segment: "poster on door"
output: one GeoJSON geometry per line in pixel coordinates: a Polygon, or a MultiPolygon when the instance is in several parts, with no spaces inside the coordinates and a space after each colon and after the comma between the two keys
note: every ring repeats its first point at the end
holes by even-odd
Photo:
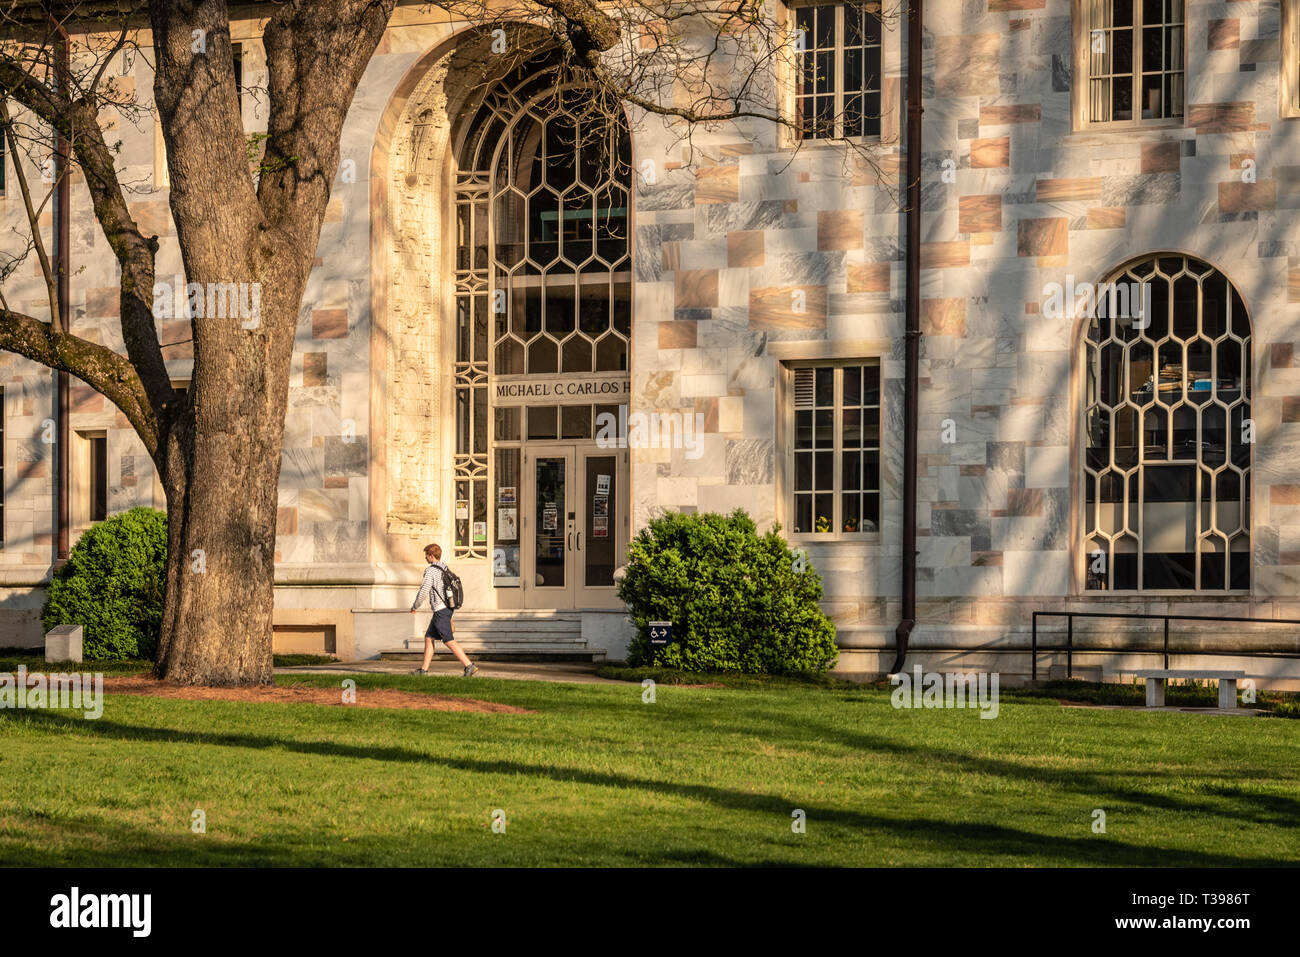
{"type": "Polygon", "coordinates": [[[547,502],[543,504],[542,523],[542,530],[546,532],[555,532],[558,528],[558,508],[556,503],[552,502],[547,502]]]}
{"type": "Polygon", "coordinates": [[[513,508],[498,508],[497,519],[497,540],[502,541],[514,541],[518,539],[517,518],[517,509],[513,508]]]}
{"type": "Polygon", "coordinates": [[[493,554],[493,584],[498,587],[519,587],[520,583],[519,563],[520,557],[520,550],[518,546],[495,546],[493,554]]]}
{"type": "MultiPolygon", "coordinates": [[[[604,484],[605,492],[600,492],[601,486],[598,480],[597,493],[593,498],[592,507],[592,525],[591,538],[608,538],[608,516],[609,512],[608,481],[604,484]]],[[[609,476],[600,476],[601,479],[607,479],[609,476]]]]}

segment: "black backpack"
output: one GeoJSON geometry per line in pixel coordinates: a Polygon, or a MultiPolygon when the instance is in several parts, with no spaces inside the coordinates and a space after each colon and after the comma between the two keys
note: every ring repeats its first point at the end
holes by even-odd
{"type": "Polygon", "coordinates": [[[453,611],[460,609],[464,601],[464,589],[461,579],[448,568],[444,567],[442,571],[443,592],[442,597],[447,607],[453,611]]]}

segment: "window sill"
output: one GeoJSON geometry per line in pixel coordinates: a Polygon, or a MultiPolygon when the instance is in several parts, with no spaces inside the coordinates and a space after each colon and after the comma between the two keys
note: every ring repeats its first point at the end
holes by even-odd
{"type": "Polygon", "coordinates": [[[791,533],[787,538],[787,542],[791,545],[805,546],[810,545],[861,545],[878,546],[881,542],[881,532],[872,532],[831,534],[803,533],[791,533]]]}
{"type": "Polygon", "coordinates": [[[1254,597],[1253,590],[1117,590],[1084,590],[1069,597],[1093,599],[1100,597],[1112,596],[1118,599],[1129,600],[1146,598],[1155,599],[1197,599],[1214,600],[1224,598],[1254,597]]]}
{"type": "Polygon", "coordinates": [[[779,149],[783,151],[826,150],[837,147],[841,148],[845,147],[858,148],[873,146],[882,146],[898,145],[895,140],[884,140],[880,134],[842,138],[828,139],[820,138],[808,140],[787,140],[779,149]]]}
{"type": "Polygon", "coordinates": [[[1088,125],[1073,129],[1066,137],[1074,145],[1088,145],[1090,137],[1096,137],[1096,144],[1104,144],[1126,134],[1141,140],[1156,142],[1169,140],[1169,133],[1183,133],[1187,135],[1178,138],[1194,139],[1196,135],[1195,128],[1187,125],[1185,119],[1176,121],[1152,121],[1134,125],[1088,125]]]}

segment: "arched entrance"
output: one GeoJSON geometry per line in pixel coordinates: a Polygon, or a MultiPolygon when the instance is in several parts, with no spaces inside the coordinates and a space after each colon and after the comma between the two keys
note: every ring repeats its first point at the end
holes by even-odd
{"type": "Polygon", "coordinates": [[[628,354],[631,333],[630,138],[619,105],[602,101],[581,84],[563,83],[558,68],[543,58],[524,64],[490,87],[469,121],[453,135],[455,165],[454,554],[459,559],[489,561],[498,607],[560,608],[617,606],[613,576],[626,548],[629,509],[627,450],[597,442],[601,422],[618,421],[630,391],[628,354]]]}

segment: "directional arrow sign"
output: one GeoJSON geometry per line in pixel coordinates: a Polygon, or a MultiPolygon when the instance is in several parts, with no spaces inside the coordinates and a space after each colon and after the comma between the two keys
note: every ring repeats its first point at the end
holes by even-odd
{"type": "Polygon", "coordinates": [[[651,621],[649,625],[649,643],[652,648],[661,648],[672,642],[673,623],[669,621],[651,621]]]}

